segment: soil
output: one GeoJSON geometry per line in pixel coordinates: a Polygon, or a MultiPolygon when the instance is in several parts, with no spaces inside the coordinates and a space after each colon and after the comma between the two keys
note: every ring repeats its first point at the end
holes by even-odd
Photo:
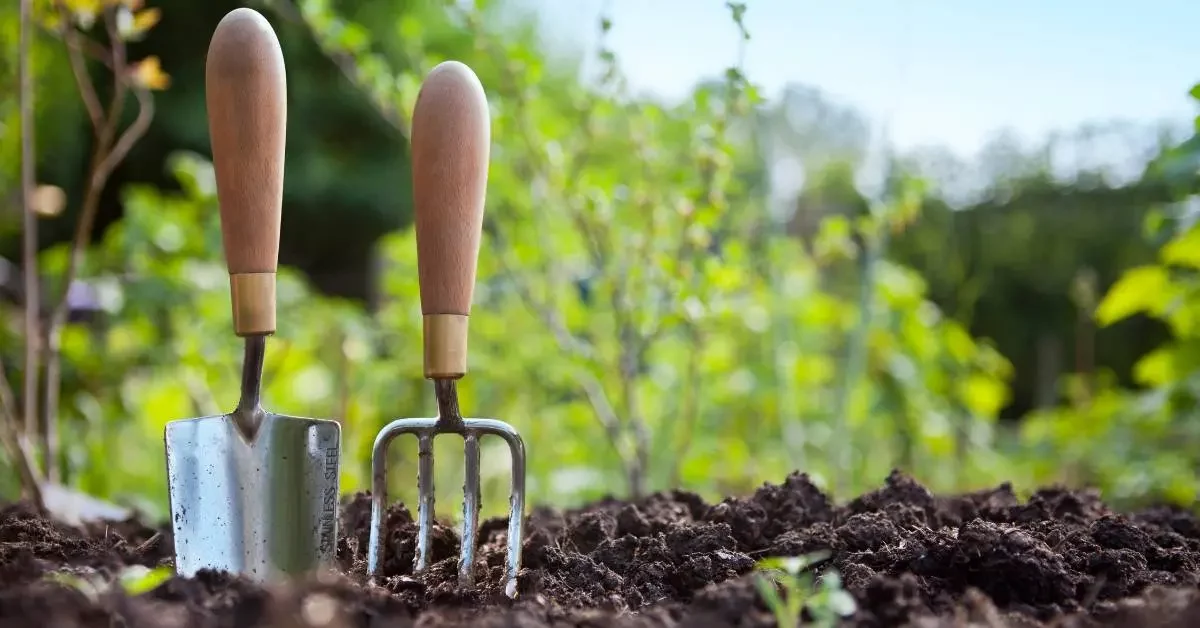
{"type": "Polygon", "coordinates": [[[1094,492],[1047,488],[1020,502],[1009,486],[960,496],[936,496],[904,474],[893,473],[881,488],[837,507],[801,473],[762,487],[753,495],[710,504],[690,492],[664,492],[632,503],[610,499],[565,512],[541,508],[529,513],[519,600],[512,603],[501,594],[505,520],[486,520],[480,535],[479,590],[464,593],[455,587],[458,534],[446,525],[434,529],[434,565],[420,578],[410,577],[416,529],[410,510],[398,503],[388,512],[386,578],[372,586],[363,578],[370,501],[362,494],[345,499],[339,548],[340,573],[321,579],[263,588],[218,572],[168,580],[153,590],[135,595],[116,587],[88,589],[45,577],[57,570],[103,578],[128,565],[171,565],[170,532],[131,521],[73,528],[45,520],[21,503],[0,510],[0,626],[101,627],[308,627],[591,626],[775,626],[756,586],[755,564],[760,558],[826,551],[829,558],[812,569],[818,580],[835,570],[858,607],[842,626],[1026,626],[1200,626],[1200,519],[1183,510],[1156,508],[1130,514],[1114,513],[1094,492]]]}

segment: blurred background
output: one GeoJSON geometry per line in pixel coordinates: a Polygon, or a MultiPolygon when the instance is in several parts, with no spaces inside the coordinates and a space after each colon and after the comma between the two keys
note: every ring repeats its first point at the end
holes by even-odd
{"type": "MultiPolygon", "coordinates": [[[[209,39],[220,17],[240,5],[263,11],[280,36],[288,71],[288,135],[277,336],[268,344],[265,404],[276,412],[340,419],[344,426],[343,490],[365,490],[374,435],[392,417],[433,415],[432,387],[424,380],[406,126],[421,79],[440,60],[459,59],[477,71],[491,100],[493,149],[463,411],[511,421],[528,443],[530,500],[556,506],[682,487],[714,500],[802,470],[841,500],[877,486],[896,467],[938,491],[972,490],[1010,481],[1021,494],[1050,483],[1099,487],[1114,504],[1193,503],[1200,488],[1200,227],[1194,227],[1200,158],[1195,101],[1200,94],[1199,4],[1181,1],[956,3],[645,0],[263,0],[32,0],[28,41],[22,43],[20,1],[0,5],[0,256],[3,495],[15,498],[38,477],[161,517],[167,505],[162,435],[167,420],[228,412],[236,405],[242,346],[232,331],[204,102],[204,62],[209,39]]],[[[439,512],[453,519],[461,497],[461,441],[437,440],[439,512]]],[[[509,461],[504,443],[484,441],[485,515],[506,512],[509,461]]],[[[392,494],[411,504],[415,493],[415,441],[402,437],[392,448],[392,494]]]]}

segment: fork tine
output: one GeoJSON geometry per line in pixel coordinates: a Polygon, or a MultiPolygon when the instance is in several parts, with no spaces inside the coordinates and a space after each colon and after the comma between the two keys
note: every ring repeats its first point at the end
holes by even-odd
{"type": "Polygon", "coordinates": [[[427,432],[421,432],[418,437],[418,533],[416,553],[414,567],[414,573],[420,573],[428,567],[432,550],[430,538],[434,521],[435,503],[433,445],[433,435],[427,432]]]}
{"type": "Polygon", "coordinates": [[[373,578],[382,567],[384,548],[384,542],[381,537],[384,531],[384,519],[387,507],[387,450],[390,443],[399,433],[394,421],[379,432],[373,445],[372,456],[371,509],[369,536],[367,574],[373,578]]]}
{"type": "Polygon", "coordinates": [[[518,432],[506,424],[501,424],[502,430],[499,435],[509,444],[511,461],[510,500],[509,521],[507,539],[507,556],[505,594],[512,599],[517,597],[517,581],[521,565],[521,553],[523,542],[523,526],[525,495],[526,455],[524,441],[518,432]]]}
{"type": "Polygon", "coordinates": [[[480,446],[478,436],[473,432],[468,431],[464,436],[465,474],[462,532],[459,573],[459,582],[461,587],[471,587],[474,583],[473,571],[477,538],[477,528],[481,497],[480,492],[480,446]]]}

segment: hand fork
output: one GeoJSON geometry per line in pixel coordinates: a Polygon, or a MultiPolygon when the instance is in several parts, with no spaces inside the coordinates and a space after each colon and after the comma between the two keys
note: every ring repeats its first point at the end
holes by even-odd
{"type": "Polygon", "coordinates": [[[488,434],[502,437],[510,447],[512,466],[505,585],[505,595],[515,599],[521,555],[526,460],[523,439],[511,425],[495,419],[462,418],[459,408],[456,383],[467,371],[468,318],[473,294],[482,224],[490,147],[490,122],[486,97],[477,76],[464,64],[448,60],[433,69],[423,83],[413,113],[411,145],[418,268],[423,318],[425,378],[433,380],[438,409],[438,418],[412,418],[393,420],[377,434],[372,453],[372,506],[367,575],[377,576],[384,559],[383,529],[387,498],[387,449],[394,437],[413,433],[418,439],[418,534],[414,573],[419,574],[428,567],[431,553],[430,537],[434,520],[433,437],[451,432],[464,438],[465,470],[462,535],[458,580],[460,588],[472,588],[480,497],[480,437],[488,434]]]}

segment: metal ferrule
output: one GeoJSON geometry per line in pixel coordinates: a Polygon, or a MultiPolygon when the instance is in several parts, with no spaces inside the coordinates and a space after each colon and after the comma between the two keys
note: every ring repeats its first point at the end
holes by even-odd
{"type": "Polygon", "coordinates": [[[425,375],[426,379],[456,379],[465,375],[467,370],[468,316],[451,314],[432,314],[423,316],[424,357],[425,375]]]}
{"type": "Polygon", "coordinates": [[[255,335],[272,335],[276,330],[276,272],[268,273],[238,273],[230,275],[231,298],[234,329],[237,335],[243,337],[255,335]]]}

